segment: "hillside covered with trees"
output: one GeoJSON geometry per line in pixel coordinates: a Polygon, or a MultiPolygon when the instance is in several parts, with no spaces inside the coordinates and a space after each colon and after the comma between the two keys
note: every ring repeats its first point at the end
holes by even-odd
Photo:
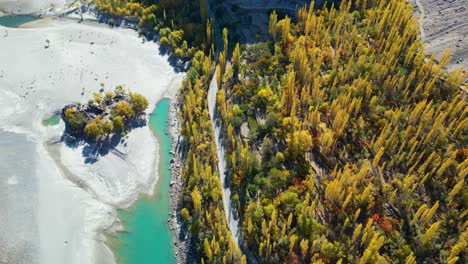
{"type": "Polygon", "coordinates": [[[179,98],[181,102],[180,116],[185,147],[185,162],[182,168],[184,187],[179,198],[183,206],[181,213],[184,223],[189,228],[191,249],[199,263],[246,263],[247,259],[233,242],[222,207],[222,189],[216,165],[217,157],[207,105],[207,92],[215,71],[218,84],[217,105],[222,124],[233,203],[241,223],[243,245],[251,252],[252,261],[266,263],[466,263],[468,236],[468,194],[465,180],[468,173],[468,112],[466,92],[458,88],[467,76],[462,69],[447,73],[445,68],[450,59],[450,52],[443,53],[438,60],[424,52],[424,46],[418,38],[418,26],[412,15],[414,9],[403,0],[343,1],[339,7],[327,7],[317,10],[307,7],[299,9],[295,18],[279,17],[276,12],[271,12],[269,30],[272,41],[250,45],[236,45],[232,53],[228,51],[228,31],[224,32],[222,50],[217,58],[212,47],[213,32],[207,19],[205,1],[129,1],[97,0],[98,7],[114,14],[139,16],[141,25],[148,25],[159,31],[162,43],[167,40],[178,56],[191,56],[191,67],[183,84],[179,98]]]}
{"type": "Polygon", "coordinates": [[[280,19],[272,12],[270,19],[271,42],[235,48],[230,66],[220,65],[218,81],[224,88],[218,92],[217,105],[223,122],[231,187],[234,191],[232,197],[242,222],[242,235],[247,246],[261,263],[466,263],[468,196],[465,180],[468,172],[468,111],[466,97],[458,88],[467,76],[461,69],[448,73],[443,70],[450,60],[449,50],[438,61],[424,53],[424,45],[418,40],[418,27],[412,16],[412,7],[402,0],[382,0],[378,1],[343,1],[339,8],[300,9],[295,21],[288,17],[280,19]]]}
{"type": "Polygon", "coordinates": [[[212,36],[211,22],[208,18],[208,12],[207,1],[203,0],[198,0],[194,1],[188,0],[139,0],[135,1],[129,0],[95,0],[96,8],[102,12],[121,17],[132,18],[137,18],[140,28],[155,32],[159,34],[159,42],[173,50],[174,54],[180,58],[191,58],[197,50],[207,50],[211,48],[212,36]]]}

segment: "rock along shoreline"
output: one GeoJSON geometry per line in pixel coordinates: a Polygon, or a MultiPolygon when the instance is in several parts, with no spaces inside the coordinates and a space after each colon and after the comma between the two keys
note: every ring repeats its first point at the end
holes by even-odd
{"type": "Polygon", "coordinates": [[[183,206],[180,202],[180,196],[183,186],[183,180],[181,174],[184,159],[185,159],[182,137],[180,133],[180,121],[178,115],[178,111],[181,107],[181,103],[179,100],[179,92],[170,99],[168,121],[168,131],[171,136],[171,143],[172,147],[170,153],[172,157],[170,161],[171,172],[172,178],[171,176],[169,195],[169,213],[168,224],[172,234],[172,239],[174,254],[177,263],[191,263],[194,261],[194,257],[189,253],[189,248],[190,234],[186,225],[183,224],[180,212],[183,206]]]}

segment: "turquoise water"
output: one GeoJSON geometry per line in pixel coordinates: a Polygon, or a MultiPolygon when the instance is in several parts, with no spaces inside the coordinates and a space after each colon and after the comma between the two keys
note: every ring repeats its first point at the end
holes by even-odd
{"type": "Polygon", "coordinates": [[[119,216],[127,232],[119,232],[112,242],[115,255],[118,263],[125,264],[153,264],[157,263],[166,264],[176,264],[173,254],[172,237],[167,220],[169,217],[169,187],[171,175],[170,168],[170,160],[171,140],[170,136],[166,134],[168,117],[169,103],[169,99],[162,99],[156,106],[155,111],[150,115],[149,125],[158,140],[159,148],[159,158],[158,180],[152,197],[142,197],[128,210],[119,210],[119,216]]]}
{"type": "Polygon", "coordinates": [[[34,16],[23,15],[21,16],[6,16],[0,17],[0,25],[7,27],[14,28],[15,28],[21,25],[22,24],[33,21],[38,19],[38,18],[34,16]]]}
{"type": "Polygon", "coordinates": [[[60,115],[57,114],[47,119],[42,121],[42,124],[45,126],[54,126],[58,124],[59,124],[60,119],[60,115]]]}

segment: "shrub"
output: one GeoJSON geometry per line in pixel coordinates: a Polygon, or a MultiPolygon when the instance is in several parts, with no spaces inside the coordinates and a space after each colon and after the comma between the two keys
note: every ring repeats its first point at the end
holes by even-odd
{"type": "Polygon", "coordinates": [[[131,102],[132,109],[137,116],[140,115],[145,111],[148,106],[148,102],[146,98],[140,94],[136,93],[131,93],[130,96],[130,104],[131,102]]]}
{"type": "Polygon", "coordinates": [[[121,116],[117,116],[113,118],[113,126],[114,132],[119,132],[123,130],[123,128],[124,122],[122,117],[121,116]]]}
{"type": "Polygon", "coordinates": [[[84,131],[85,135],[91,138],[100,138],[103,134],[104,136],[104,131],[99,117],[96,117],[96,118],[85,126],[84,131]]]}
{"type": "Polygon", "coordinates": [[[124,101],[121,101],[116,104],[114,109],[113,110],[113,115],[116,116],[118,115],[127,119],[132,118],[135,114],[132,108],[128,102],[124,101]]]}
{"type": "Polygon", "coordinates": [[[103,132],[108,135],[112,133],[114,129],[113,124],[114,123],[109,120],[104,120],[106,121],[102,121],[101,124],[103,132]]]}
{"type": "Polygon", "coordinates": [[[75,110],[71,108],[67,108],[65,111],[65,118],[71,127],[71,128],[76,130],[80,129],[84,127],[87,121],[85,114],[75,110]]]}

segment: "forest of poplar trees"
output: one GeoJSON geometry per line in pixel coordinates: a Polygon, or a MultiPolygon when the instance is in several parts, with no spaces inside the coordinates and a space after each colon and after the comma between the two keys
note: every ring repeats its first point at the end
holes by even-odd
{"type": "MultiPolygon", "coordinates": [[[[191,58],[191,66],[181,88],[180,99],[183,105],[179,112],[186,151],[183,169],[184,188],[179,198],[184,208],[180,212],[191,233],[190,242],[199,263],[247,263],[247,258],[235,244],[227,226],[222,204],[222,188],[217,169],[217,157],[206,99],[209,85],[214,74],[220,88],[217,97],[217,110],[221,118],[233,204],[241,224],[241,239],[251,261],[268,263],[466,263],[468,236],[468,193],[465,180],[468,173],[468,112],[466,91],[459,88],[468,75],[461,69],[449,72],[444,69],[451,59],[449,51],[437,55],[426,54],[419,38],[418,24],[413,17],[413,7],[404,0],[369,0],[343,1],[339,7],[327,6],[313,10],[313,3],[298,10],[295,18],[281,17],[272,10],[269,25],[270,42],[247,45],[234,44],[231,53],[227,29],[223,33],[223,46],[218,56],[214,56],[212,22],[206,16],[206,1],[140,1],[137,14],[143,26],[147,23],[161,34],[161,43],[171,46],[176,55],[191,58]]],[[[120,2],[117,6],[102,8],[118,14],[131,14],[132,1],[96,0],[102,4],[120,2]]]]}

